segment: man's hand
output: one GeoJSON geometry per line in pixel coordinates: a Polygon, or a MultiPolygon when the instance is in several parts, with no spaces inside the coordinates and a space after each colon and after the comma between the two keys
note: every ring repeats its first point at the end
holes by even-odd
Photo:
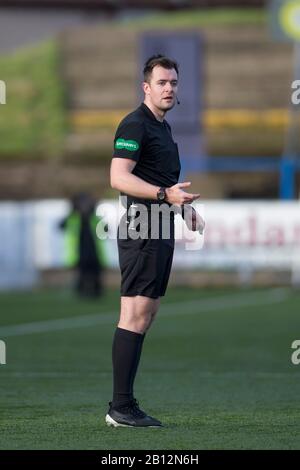
{"type": "Polygon", "coordinates": [[[182,183],[178,183],[173,186],[169,188],[166,188],[166,201],[172,205],[181,206],[184,204],[189,204],[200,197],[200,194],[191,194],[186,192],[181,188],[185,188],[191,185],[191,182],[186,182],[182,183]]]}
{"type": "Polygon", "coordinates": [[[199,231],[200,234],[203,234],[203,231],[205,227],[205,223],[203,219],[200,215],[191,205],[187,204],[185,204],[182,208],[182,216],[189,230],[194,231],[199,231]]]}

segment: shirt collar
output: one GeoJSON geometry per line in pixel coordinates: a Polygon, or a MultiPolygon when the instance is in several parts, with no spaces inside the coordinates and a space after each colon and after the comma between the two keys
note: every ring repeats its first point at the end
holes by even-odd
{"type": "Polygon", "coordinates": [[[156,123],[160,124],[164,124],[165,122],[165,120],[162,122],[157,119],[154,114],[147,105],[144,104],[146,103],[141,103],[140,109],[142,109],[142,110],[150,119],[155,121],[156,123]]]}

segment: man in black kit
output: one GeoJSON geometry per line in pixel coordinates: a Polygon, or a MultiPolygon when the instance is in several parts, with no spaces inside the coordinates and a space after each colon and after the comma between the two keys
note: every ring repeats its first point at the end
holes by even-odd
{"type": "MultiPolygon", "coordinates": [[[[145,96],[144,101],[138,108],[123,119],[116,132],[114,143],[114,151],[111,167],[111,186],[121,192],[122,198],[126,197],[126,212],[119,225],[118,234],[118,245],[121,274],[121,309],[119,322],[114,335],[112,351],[113,371],[113,398],[106,416],[106,423],[111,426],[160,427],[162,423],[143,412],[133,394],[133,385],[141,354],[145,334],[153,321],[159,307],[160,297],[165,295],[172,263],[174,246],[174,211],[169,211],[167,226],[168,237],[163,236],[164,215],[160,213],[158,219],[158,237],[151,236],[154,223],[151,214],[154,209],[162,206],[180,209],[187,207],[187,216],[192,209],[198,227],[205,224],[190,204],[201,195],[184,192],[191,182],[178,183],[180,171],[180,163],[177,145],[173,140],[170,126],[164,119],[165,113],[173,108],[177,99],[178,73],[178,66],[176,62],[159,54],[148,59],[144,69],[143,89],[145,96]],[[146,208],[146,216],[139,225],[135,223],[134,213],[145,214],[142,208],[146,208]],[[138,228],[141,236],[137,238],[138,228]]],[[[184,219],[189,226],[184,210],[184,219]]]]}

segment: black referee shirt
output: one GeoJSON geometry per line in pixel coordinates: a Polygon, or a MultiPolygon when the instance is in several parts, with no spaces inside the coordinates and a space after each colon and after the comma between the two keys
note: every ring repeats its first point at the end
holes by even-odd
{"type": "MultiPolygon", "coordinates": [[[[163,122],[158,121],[150,109],[143,102],[137,109],[129,114],[122,120],[117,129],[114,141],[114,150],[113,157],[133,159],[137,163],[132,173],[149,183],[161,187],[170,187],[178,182],[181,169],[177,144],[173,140],[170,126],[165,119],[163,122]]],[[[143,202],[139,198],[128,197],[129,203],[133,200],[143,202]]],[[[153,202],[149,200],[142,200],[146,203],[153,202]]]]}

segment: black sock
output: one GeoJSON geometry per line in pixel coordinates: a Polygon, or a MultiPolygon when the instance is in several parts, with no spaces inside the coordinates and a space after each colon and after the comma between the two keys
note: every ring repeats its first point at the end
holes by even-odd
{"type": "Polygon", "coordinates": [[[133,399],[133,386],[140,358],[145,335],[120,328],[117,328],[115,332],[112,349],[113,373],[113,406],[115,407],[128,402],[133,399]]]}

